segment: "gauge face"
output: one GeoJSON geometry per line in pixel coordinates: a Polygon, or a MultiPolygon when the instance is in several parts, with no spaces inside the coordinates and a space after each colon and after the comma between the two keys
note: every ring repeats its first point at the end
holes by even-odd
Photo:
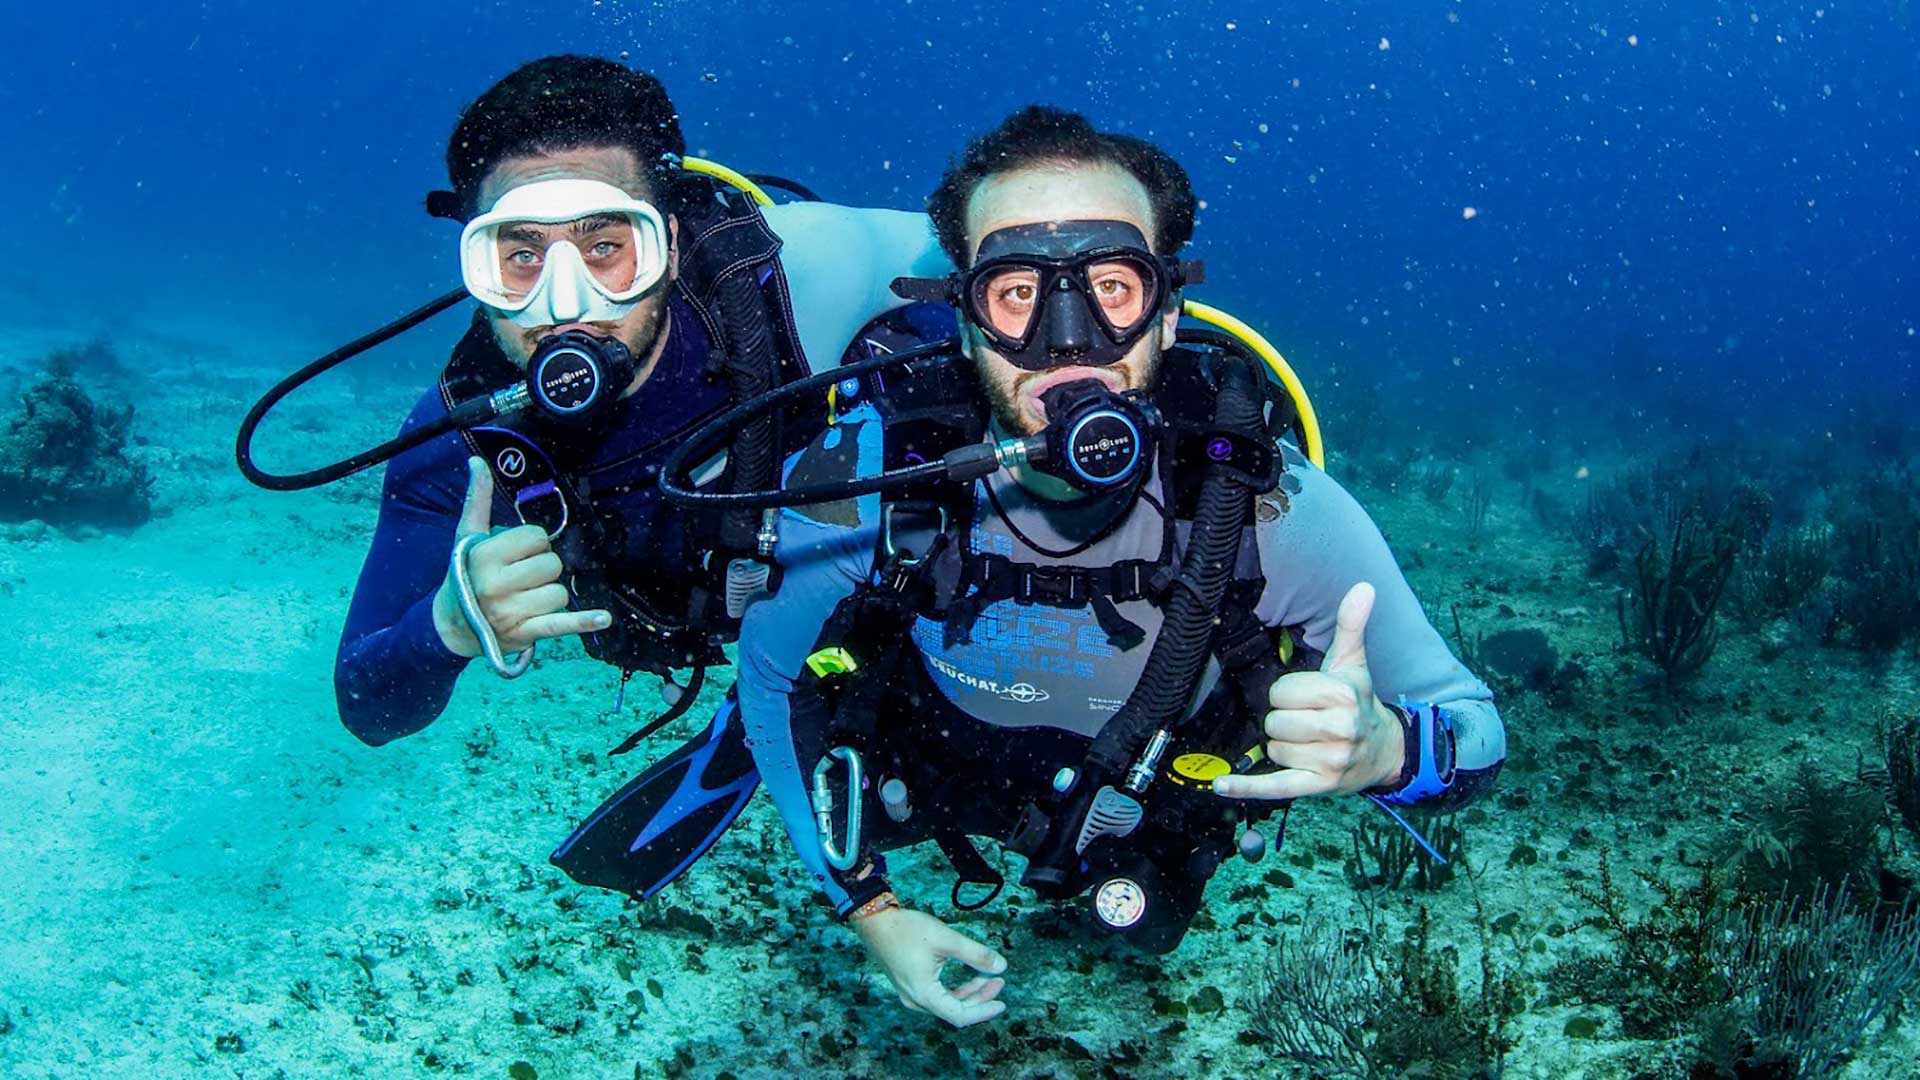
{"type": "Polygon", "coordinates": [[[1141,887],[1131,879],[1117,877],[1102,884],[1096,893],[1094,900],[1095,912],[1102,922],[1115,929],[1126,929],[1139,922],[1146,910],[1146,897],[1141,887]]]}

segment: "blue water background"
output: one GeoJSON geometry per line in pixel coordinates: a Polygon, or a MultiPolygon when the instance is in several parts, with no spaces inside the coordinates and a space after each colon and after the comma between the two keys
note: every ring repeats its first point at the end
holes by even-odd
{"type": "MultiPolygon", "coordinates": [[[[559,50],[626,56],[661,75],[682,109],[691,147],[744,169],[784,173],[841,202],[916,208],[962,141],[1028,101],[1056,102],[1162,143],[1189,165],[1205,204],[1195,249],[1213,273],[1202,295],[1259,322],[1291,354],[1310,384],[1375,384],[1415,414],[1508,386],[1539,411],[1604,394],[1633,398],[1647,379],[1690,379],[1692,414],[1648,419],[1688,430],[1755,416],[1814,434],[1857,420],[1857,405],[1903,411],[1913,400],[1920,255],[1920,59],[1908,4],[1512,3],[828,3],[140,4],[9,4],[9,74],[0,85],[0,202],[8,216],[1,273],[18,322],[226,337],[264,369],[353,334],[454,284],[454,225],[423,216],[422,193],[445,182],[440,156],[459,107],[520,61],[559,50]]],[[[411,379],[443,357],[451,322],[391,362],[411,379]]]]}

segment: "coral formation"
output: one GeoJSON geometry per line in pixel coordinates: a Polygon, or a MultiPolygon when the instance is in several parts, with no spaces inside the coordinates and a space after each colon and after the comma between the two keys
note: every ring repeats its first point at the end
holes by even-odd
{"type": "Polygon", "coordinates": [[[0,423],[0,520],[40,520],[63,525],[134,526],[151,517],[151,475],[144,464],[128,455],[127,446],[133,410],[130,405],[115,408],[95,404],[77,378],[75,364],[83,359],[96,368],[102,364],[97,346],[82,350],[64,350],[49,356],[45,375],[22,394],[21,411],[0,423]]]}

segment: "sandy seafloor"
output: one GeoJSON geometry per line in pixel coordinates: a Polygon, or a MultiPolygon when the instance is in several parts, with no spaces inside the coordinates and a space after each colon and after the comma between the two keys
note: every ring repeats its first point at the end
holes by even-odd
{"type": "MultiPolygon", "coordinates": [[[[604,754],[638,719],[606,717],[615,675],[567,646],[546,651],[532,675],[511,684],[471,668],[444,717],[424,733],[375,751],[351,739],[335,716],[331,675],[337,634],[377,507],[377,472],[316,492],[277,496],[251,489],[231,466],[232,427],[265,380],[231,353],[186,341],[125,341],[121,353],[142,376],[108,386],[102,398],[140,402],[135,427],[157,478],[155,520],[126,534],[0,525],[0,687],[0,1076],[505,1076],[522,1061],[544,1076],[1296,1076],[1240,1034],[1268,943],[1300,919],[1354,920],[1358,907],[1338,859],[1363,808],[1357,801],[1299,807],[1284,852],[1255,867],[1230,862],[1209,889],[1216,921],[1161,962],[1087,961],[1081,944],[1036,934],[1035,902],[1002,900],[957,925],[996,940],[1011,960],[1005,1017],[961,1033],[899,1007],[850,934],[815,904],[764,794],[711,857],[647,908],[575,885],[544,860],[577,820],[673,738],[611,763],[604,754]],[[1278,866],[1294,881],[1256,901],[1228,899],[1278,866]],[[1264,906],[1249,929],[1230,929],[1246,904],[1264,906]]],[[[1340,470],[1337,417],[1328,428],[1336,467],[1381,522],[1437,621],[1458,602],[1470,631],[1539,625],[1592,675],[1578,707],[1556,711],[1529,693],[1502,700],[1514,755],[1501,786],[1530,793],[1524,809],[1486,801],[1467,827],[1488,915],[1517,914],[1531,974],[1602,941],[1593,932],[1555,933],[1589,912],[1568,888],[1611,846],[1620,869],[1672,865],[1677,848],[1705,845],[1741,819],[1745,779],[1808,759],[1849,775],[1881,702],[1914,706],[1912,662],[1870,674],[1848,653],[1804,652],[1761,666],[1748,639],[1731,632],[1692,698],[1671,704],[1645,688],[1643,663],[1618,653],[1611,584],[1589,582],[1572,542],[1543,532],[1503,485],[1478,550],[1469,550],[1463,511],[1371,489],[1340,470]],[[1585,799],[1557,795],[1582,766],[1601,772],[1585,799]],[[1539,848],[1537,864],[1508,868],[1508,853],[1521,841],[1539,848]],[[1766,701],[1790,715],[1769,723],[1735,701],[1766,701]],[[1647,760],[1663,762],[1672,782],[1644,783],[1647,760]],[[1597,754],[1568,750],[1570,735],[1598,740],[1597,754]]],[[[1621,1077],[1659,1062],[1662,1045],[1619,1039],[1619,1019],[1603,1009],[1533,1005],[1517,1023],[1510,1077],[1621,1077]],[[1601,1020],[1594,1039],[1563,1034],[1575,1014],[1601,1020]]],[[[356,388],[339,378],[302,393],[264,440],[269,465],[337,456],[390,434],[417,390],[356,388]]],[[[1471,974],[1479,944],[1467,882],[1433,893],[1395,892],[1383,901],[1397,927],[1424,902],[1471,974]]],[[[1913,1076],[1920,1020],[1911,1019],[1847,1070],[1854,1077],[1913,1076]]],[[[930,850],[897,876],[909,900],[946,910],[945,860],[930,850]]],[[[5,400],[40,347],[64,338],[21,334],[0,359],[5,400]]],[[[629,699],[654,704],[642,679],[629,699]]]]}

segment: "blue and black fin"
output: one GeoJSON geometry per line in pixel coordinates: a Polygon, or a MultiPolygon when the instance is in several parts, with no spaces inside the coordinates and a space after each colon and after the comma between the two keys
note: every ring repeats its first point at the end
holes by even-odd
{"type": "Polygon", "coordinates": [[[735,821],[758,787],[759,780],[735,701],[724,702],[709,729],[656,763],[609,798],[552,853],[549,860],[580,884],[609,889],[646,901],[697,861],[735,821]]]}

